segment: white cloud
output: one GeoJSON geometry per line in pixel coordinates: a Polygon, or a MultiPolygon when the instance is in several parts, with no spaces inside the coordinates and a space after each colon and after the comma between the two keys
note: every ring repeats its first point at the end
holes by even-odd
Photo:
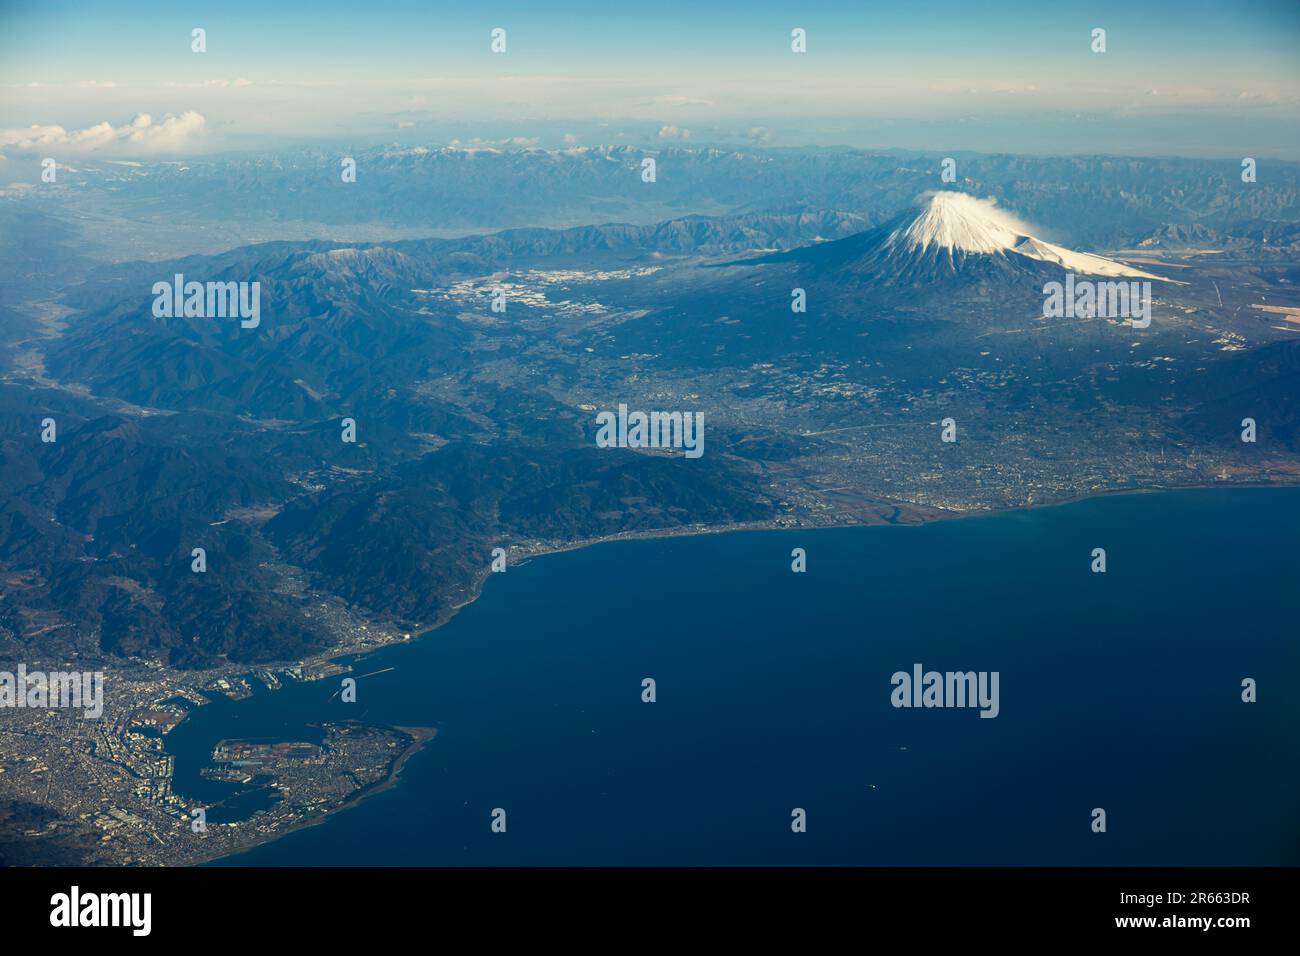
{"type": "Polygon", "coordinates": [[[223,90],[234,88],[242,89],[251,87],[264,88],[326,89],[339,85],[334,81],[257,80],[244,77],[234,78],[212,78],[200,81],[163,81],[159,87],[166,89],[201,89],[210,91],[223,90]]]}
{"type": "Polygon", "coordinates": [[[661,95],[652,97],[637,104],[643,106],[670,107],[694,107],[713,106],[713,101],[707,99],[697,98],[681,95],[661,95]]]}
{"type": "Polygon", "coordinates": [[[495,140],[476,137],[466,140],[455,138],[450,141],[448,145],[453,148],[460,149],[470,149],[488,151],[498,151],[498,147],[518,147],[529,148],[537,146],[540,138],[534,137],[515,136],[495,140]]]}
{"type": "Polygon", "coordinates": [[[108,149],[126,152],[172,151],[184,148],[205,129],[205,117],[194,111],[187,111],[178,115],[168,114],[156,123],[148,113],[140,113],[127,125],[116,127],[106,121],[81,130],[69,131],[58,125],[41,126],[36,125],[23,129],[0,129],[0,146],[28,150],[55,148],[75,152],[89,152],[108,149]]]}
{"type": "Polygon", "coordinates": [[[689,139],[691,134],[689,129],[680,128],[674,125],[668,125],[661,127],[657,136],[662,139],[689,139]]]}

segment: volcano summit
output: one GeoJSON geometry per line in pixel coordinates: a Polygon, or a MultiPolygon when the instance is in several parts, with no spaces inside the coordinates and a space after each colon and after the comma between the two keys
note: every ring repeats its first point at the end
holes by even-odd
{"type": "Polygon", "coordinates": [[[957,275],[1050,276],[1058,269],[1080,274],[1170,281],[1104,257],[1073,251],[1030,235],[1026,226],[990,199],[982,199],[960,192],[942,191],[921,194],[914,207],[878,228],[837,241],[825,243],[760,260],[799,262],[841,271],[884,285],[931,284],[957,275]]]}

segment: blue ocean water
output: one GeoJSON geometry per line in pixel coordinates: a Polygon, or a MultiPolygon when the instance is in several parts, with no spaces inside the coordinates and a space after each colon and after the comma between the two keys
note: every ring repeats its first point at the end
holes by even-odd
{"type": "Polygon", "coordinates": [[[398,785],[318,824],[220,863],[241,865],[636,864],[924,864],[1243,865],[1300,863],[1300,646],[1296,618],[1300,560],[1300,489],[1214,489],[1106,497],[1060,506],[909,527],[753,532],[613,543],[532,560],[491,578],[481,598],[436,632],[358,661],[357,672],[396,668],[359,681],[357,704],[340,703],[333,679],[205,706],[168,737],[181,793],[202,798],[197,770],[217,738],[235,736],[303,737],[310,722],[346,718],[439,729],[437,738],[407,763],[398,785]],[[890,676],[917,663],[932,669],[1000,672],[1000,715],[982,720],[974,709],[894,709],[890,676]],[[789,570],[793,547],[807,549],[807,574],[789,570]],[[1094,547],[1107,549],[1107,574],[1089,571],[1094,547]],[[1258,703],[1241,702],[1242,678],[1258,681],[1258,703]],[[657,680],[657,703],[641,702],[641,680],[657,680]],[[490,813],[507,810],[507,833],[491,833],[490,813]],[[807,812],[807,833],[791,832],[791,810],[807,812]],[[1107,811],[1107,833],[1090,830],[1095,806],[1107,811]]]}

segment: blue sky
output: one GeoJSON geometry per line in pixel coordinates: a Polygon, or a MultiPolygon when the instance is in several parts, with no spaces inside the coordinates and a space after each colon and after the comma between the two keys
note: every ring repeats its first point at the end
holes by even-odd
{"type": "Polygon", "coordinates": [[[223,3],[37,4],[4,1],[0,13],[0,148],[119,152],[182,152],[267,147],[303,140],[434,143],[475,140],[549,146],[626,141],[847,145],[981,151],[1296,156],[1300,146],[1300,2],[885,3],[663,2],[472,3],[402,2],[223,3]],[[808,53],[790,52],[790,29],[807,29],[808,53]],[[488,51],[493,26],[507,29],[507,53],[488,51]],[[190,30],[206,29],[208,52],[191,53],[190,30]],[[1107,52],[1091,52],[1091,30],[1107,30],[1107,52]]]}

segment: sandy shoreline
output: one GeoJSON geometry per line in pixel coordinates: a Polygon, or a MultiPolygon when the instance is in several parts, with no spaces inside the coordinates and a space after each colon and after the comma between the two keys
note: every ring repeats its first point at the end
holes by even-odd
{"type": "MultiPolygon", "coordinates": [[[[879,502],[911,516],[913,520],[852,521],[836,523],[785,524],[771,520],[711,526],[693,525],[623,533],[537,547],[525,547],[507,557],[517,567],[534,559],[622,541],[636,541],[756,531],[784,531],[797,532],[876,527],[918,527],[936,522],[978,518],[1067,506],[1088,500],[1109,497],[1221,489],[1280,488],[1300,487],[1289,483],[1233,483],[1211,485],[1179,485],[1108,489],[1050,501],[1029,503],[1012,507],[956,511],[901,502],[879,502]]],[[[475,579],[471,595],[459,603],[451,605],[443,618],[405,637],[378,642],[360,650],[335,647],[301,659],[266,662],[203,672],[205,677],[243,675],[255,670],[280,670],[338,661],[348,658],[361,659],[387,647],[420,639],[442,629],[460,610],[480,599],[485,582],[493,575],[486,565],[475,579]]],[[[373,622],[400,631],[390,623],[373,622]]]]}

